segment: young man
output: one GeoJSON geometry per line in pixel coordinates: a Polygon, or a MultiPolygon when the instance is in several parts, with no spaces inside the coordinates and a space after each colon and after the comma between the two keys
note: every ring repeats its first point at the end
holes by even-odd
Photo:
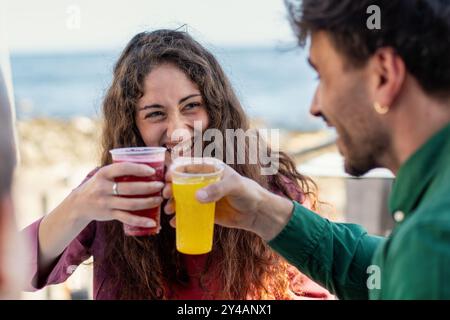
{"type": "MultiPolygon", "coordinates": [[[[310,111],[336,128],[339,137],[337,144],[345,159],[345,168],[348,173],[359,176],[374,168],[387,167],[398,176],[388,205],[397,225],[390,237],[386,239],[369,235],[358,225],[333,223],[294,203],[272,194],[227,167],[223,181],[199,191],[196,197],[203,202],[218,201],[216,222],[222,225],[250,230],[261,236],[275,250],[306,274],[342,299],[450,299],[450,142],[450,1],[434,0],[304,0],[297,3],[288,2],[292,23],[302,45],[309,37],[311,41],[309,61],[319,74],[320,80],[310,111]]],[[[173,214],[173,204],[169,203],[165,211],[173,214]]],[[[164,195],[170,197],[170,189],[166,188],[164,195]]]]}

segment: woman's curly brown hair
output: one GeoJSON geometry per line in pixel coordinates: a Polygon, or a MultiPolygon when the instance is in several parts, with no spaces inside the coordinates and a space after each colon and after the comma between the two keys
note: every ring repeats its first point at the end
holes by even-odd
{"type": "MultiPolygon", "coordinates": [[[[157,66],[164,63],[173,64],[185,73],[199,88],[204,99],[209,119],[209,127],[218,129],[225,134],[225,129],[249,129],[248,120],[235,94],[229,81],[214,56],[185,32],[169,30],[159,30],[152,32],[138,33],[127,45],[115,66],[113,81],[105,97],[103,106],[104,126],[103,130],[102,165],[111,164],[109,150],[114,148],[136,146],[145,146],[136,124],[135,117],[137,102],[144,94],[144,78],[157,66]]],[[[284,299],[290,297],[287,264],[276,254],[257,236],[251,232],[215,226],[213,250],[208,256],[206,266],[201,281],[206,293],[205,298],[234,299],[284,299]],[[210,282],[219,283],[220,288],[219,292],[208,292],[210,282]]],[[[162,229],[157,237],[139,238],[124,236],[120,222],[107,222],[111,241],[107,244],[106,258],[113,269],[116,284],[121,290],[119,298],[130,299],[162,299],[167,298],[166,286],[175,283],[181,285],[186,281],[186,271],[181,260],[181,255],[175,249],[175,230],[169,226],[167,215],[161,214],[162,229]]],[[[310,200],[314,200],[314,183],[298,173],[293,162],[287,155],[280,153],[279,173],[271,177],[259,175],[261,166],[247,164],[231,166],[239,173],[256,181],[268,189],[276,190],[287,197],[293,197],[286,186],[286,179],[292,181],[310,200]]]]}

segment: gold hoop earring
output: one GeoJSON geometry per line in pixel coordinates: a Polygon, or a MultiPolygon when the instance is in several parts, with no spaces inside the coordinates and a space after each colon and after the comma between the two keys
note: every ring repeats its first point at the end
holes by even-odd
{"type": "Polygon", "coordinates": [[[390,108],[387,106],[383,106],[377,102],[375,102],[374,105],[373,105],[376,112],[381,115],[384,115],[388,113],[390,108]]]}

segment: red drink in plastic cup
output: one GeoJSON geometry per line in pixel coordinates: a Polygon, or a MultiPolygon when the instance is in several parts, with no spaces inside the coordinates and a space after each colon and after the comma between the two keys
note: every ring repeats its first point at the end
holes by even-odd
{"type": "MultiPolygon", "coordinates": [[[[112,157],[114,163],[129,162],[148,165],[156,171],[154,175],[148,177],[126,176],[117,177],[114,181],[119,183],[119,193],[120,191],[120,183],[143,181],[159,181],[164,182],[164,167],[165,153],[166,149],[162,147],[137,147],[133,148],[123,148],[110,150],[112,157]]],[[[159,207],[143,210],[133,211],[129,212],[136,215],[150,218],[156,221],[156,227],[150,228],[135,227],[130,225],[124,224],[124,233],[128,236],[144,236],[153,235],[159,233],[160,228],[160,205],[159,207]]],[[[156,196],[161,196],[161,191],[153,194],[126,196],[121,196],[128,198],[146,198],[156,196]]]]}

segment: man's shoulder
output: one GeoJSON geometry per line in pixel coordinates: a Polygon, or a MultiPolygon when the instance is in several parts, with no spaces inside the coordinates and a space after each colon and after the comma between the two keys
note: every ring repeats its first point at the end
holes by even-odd
{"type": "Polygon", "coordinates": [[[449,168],[440,172],[428,188],[421,201],[415,210],[412,216],[414,218],[413,222],[421,224],[423,223],[432,224],[450,224],[450,166],[449,168]]]}
{"type": "MultiPolygon", "coordinates": [[[[429,246],[440,245],[444,245],[449,249],[445,251],[450,255],[450,200],[448,196],[446,197],[437,197],[436,200],[424,202],[408,217],[394,229],[391,240],[391,250],[401,255],[405,254],[420,255],[428,253],[417,249],[427,250],[432,248],[425,249],[429,246]]],[[[434,250],[430,250],[429,254],[434,250]]]]}
{"type": "Polygon", "coordinates": [[[450,235],[450,208],[442,202],[423,206],[402,223],[397,226],[388,242],[387,259],[385,269],[392,281],[386,284],[385,298],[432,299],[450,298],[450,290],[443,284],[450,276],[450,235]]]}

